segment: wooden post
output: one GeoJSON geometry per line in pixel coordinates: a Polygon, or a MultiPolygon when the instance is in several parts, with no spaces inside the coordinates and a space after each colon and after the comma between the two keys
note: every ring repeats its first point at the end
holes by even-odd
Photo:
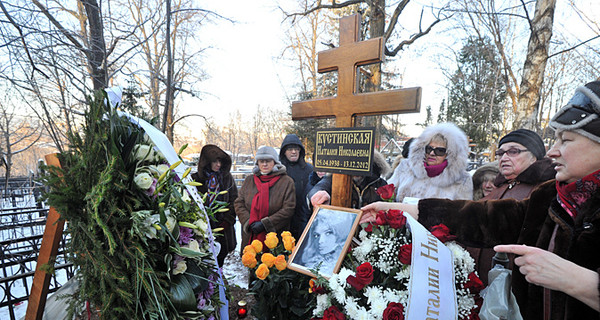
{"type": "MultiPolygon", "coordinates": [[[[340,42],[338,48],[323,51],[318,53],[318,69],[320,73],[338,70],[338,83],[337,96],[297,102],[292,102],[292,120],[315,118],[325,118],[336,117],[336,127],[353,127],[356,115],[376,115],[400,113],[419,112],[421,93],[421,87],[356,94],[358,83],[356,75],[356,68],[361,65],[371,64],[383,61],[385,39],[380,37],[363,41],[359,41],[360,14],[344,17],[340,21],[340,42]]],[[[343,174],[333,174],[332,205],[350,207],[350,195],[351,177],[343,174]]]]}
{"type": "MultiPolygon", "coordinates": [[[[41,320],[43,316],[51,277],[47,272],[40,269],[43,265],[54,263],[63,234],[64,220],[60,220],[60,214],[52,207],[50,207],[39,252],[32,286],[29,298],[25,319],[28,320],[41,320]]],[[[61,166],[56,154],[50,154],[45,156],[47,165],[60,168],[61,166]]]]}

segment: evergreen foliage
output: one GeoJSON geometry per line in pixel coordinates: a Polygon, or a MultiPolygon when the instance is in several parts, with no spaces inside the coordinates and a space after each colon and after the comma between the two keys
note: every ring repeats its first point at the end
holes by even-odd
{"type": "Polygon", "coordinates": [[[502,106],[506,95],[504,84],[501,78],[501,63],[497,51],[489,38],[480,38],[472,37],[467,39],[458,57],[458,65],[450,80],[449,87],[449,98],[445,114],[439,116],[449,122],[455,122],[476,144],[477,151],[485,150],[491,143],[496,141],[500,133],[500,126],[502,106]]]}
{"type": "Polygon", "coordinates": [[[212,305],[210,310],[197,310],[196,296],[208,287],[209,278],[214,280],[214,266],[211,262],[212,255],[190,250],[178,244],[179,227],[168,228],[167,209],[176,214],[176,220],[192,222],[202,218],[197,207],[182,200],[184,191],[181,186],[170,181],[175,181],[173,172],[168,170],[159,178],[154,195],[139,188],[134,180],[138,169],[149,164],[146,159],[140,160],[136,150],[139,144],[147,141],[142,130],[104,104],[107,95],[101,90],[88,99],[88,108],[81,133],[69,131],[70,150],[58,155],[62,168],[46,167],[49,174],[43,179],[49,190],[45,195],[49,204],[55,208],[67,222],[65,231],[70,237],[67,244],[69,260],[74,264],[80,289],[70,297],[69,318],[79,312],[85,302],[89,302],[106,319],[180,319],[184,318],[193,319],[203,318],[217,309],[220,305],[212,305]],[[189,259],[187,273],[175,275],[172,271],[172,261],[177,255],[189,259]],[[146,236],[149,230],[142,228],[153,212],[161,217],[155,225],[154,236],[146,236]]]}

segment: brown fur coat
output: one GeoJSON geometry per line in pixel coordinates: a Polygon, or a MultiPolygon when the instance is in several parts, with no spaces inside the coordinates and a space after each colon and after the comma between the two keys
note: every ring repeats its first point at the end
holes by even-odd
{"type": "MultiPolygon", "coordinates": [[[[597,251],[600,247],[600,191],[596,192],[582,207],[580,214],[573,220],[570,215],[563,210],[556,200],[555,179],[541,185],[533,191],[530,198],[520,201],[508,199],[489,201],[453,201],[441,199],[424,199],[419,202],[419,221],[427,227],[442,223],[446,224],[462,243],[474,246],[489,247],[499,244],[522,244],[547,249],[555,226],[557,226],[554,253],[583,267],[600,272],[600,256],[597,251]]],[[[543,288],[526,282],[523,275],[516,268],[513,272],[512,288],[520,307],[524,319],[543,319],[543,288]]],[[[584,319],[600,319],[600,314],[581,302],[559,291],[551,291],[551,319],[569,320],[584,319]]]]}

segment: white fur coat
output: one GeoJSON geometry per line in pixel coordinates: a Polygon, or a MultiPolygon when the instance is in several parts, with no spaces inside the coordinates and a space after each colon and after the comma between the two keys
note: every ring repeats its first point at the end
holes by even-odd
{"type": "Polygon", "coordinates": [[[387,181],[394,184],[397,190],[396,201],[402,202],[405,197],[426,198],[445,198],[453,200],[460,199],[472,200],[472,179],[466,170],[468,162],[468,139],[462,130],[452,123],[442,123],[425,129],[421,135],[413,141],[410,147],[408,158],[401,161],[391,177],[387,181]],[[438,133],[445,137],[448,142],[447,149],[447,166],[440,175],[429,178],[424,166],[425,148],[429,143],[432,137],[438,133]]]}

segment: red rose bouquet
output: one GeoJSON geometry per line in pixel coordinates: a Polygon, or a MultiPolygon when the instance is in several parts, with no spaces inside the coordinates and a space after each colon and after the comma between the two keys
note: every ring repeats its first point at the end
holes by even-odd
{"type": "MultiPolygon", "coordinates": [[[[317,297],[317,305],[313,311],[314,319],[374,319],[397,320],[404,319],[409,300],[409,289],[411,265],[412,243],[410,229],[406,223],[406,218],[400,210],[379,211],[375,223],[362,225],[363,229],[359,234],[360,244],[353,249],[344,260],[340,271],[329,279],[318,278],[314,285],[322,289],[313,292],[317,297]]],[[[483,287],[474,270],[474,262],[467,251],[451,240],[455,238],[443,224],[432,228],[432,233],[452,251],[454,268],[456,294],[459,319],[478,319],[478,314],[481,303],[478,293],[483,287]]]]}

